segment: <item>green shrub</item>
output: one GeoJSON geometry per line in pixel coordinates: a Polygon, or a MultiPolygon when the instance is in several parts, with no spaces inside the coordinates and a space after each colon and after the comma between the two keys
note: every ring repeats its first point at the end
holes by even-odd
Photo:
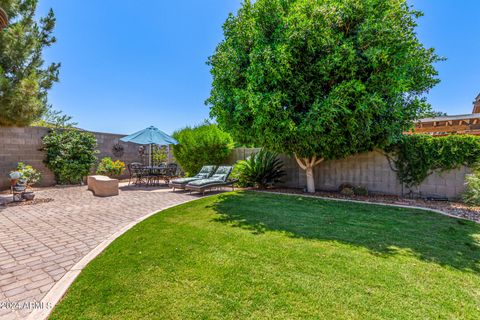
{"type": "Polygon", "coordinates": [[[100,175],[115,176],[120,176],[123,172],[125,169],[125,163],[119,160],[114,161],[109,157],[104,157],[100,162],[97,168],[97,169],[96,173],[100,175]]]}
{"type": "Polygon", "coordinates": [[[262,189],[280,182],[280,178],[286,174],[284,170],[282,170],[283,165],[282,161],[278,158],[278,154],[262,149],[262,150],[252,155],[245,160],[238,162],[236,166],[237,173],[237,177],[239,180],[239,185],[248,186],[256,186],[262,189]]]}
{"type": "Polygon", "coordinates": [[[19,172],[21,176],[20,179],[25,180],[26,184],[30,187],[39,182],[40,181],[42,176],[40,172],[35,169],[30,165],[26,165],[25,163],[21,162],[19,162],[15,171],[19,172]]]}
{"type": "Polygon", "coordinates": [[[361,186],[357,186],[353,188],[353,190],[354,194],[358,196],[368,196],[368,189],[365,187],[361,186]]]}
{"type": "Polygon", "coordinates": [[[346,187],[344,188],[340,191],[340,195],[341,194],[345,196],[351,196],[355,195],[354,190],[353,188],[346,187]]]}
{"type": "Polygon", "coordinates": [[[54,173],[58,184],[77,184],[82,182],[84,177],[88,175],[91,169],[97,162],[95,155],[97,152],[95,149],[97,141],[93,133],[71,129],[66,129],[64,130],[53,130],[43,138],[44,150],[46,153],[45,165],[54,173]]]}
{"type": "Polygon", "coordinates": [[[463,200],[468,204],[474,206],[480,206],[480,168],[476,167],[473,173],[469,175],[466,176],[466,190],[464,194],[463,195],[463,200]]]}
{"type": "Polygon", "coordinates": [[[254,183],[248,181],[246,176],[243,173],[245,165],[245,161],[241,160],[236,163],[230,175],[231,179],[238,180],[235,184],[237,186],[243,188],[249,187],[253,187],[254,183]]]}
{"type": "Polygon", "coordinates": [[[343,189],[347,188],[352,189],[353,191],[354,187],[351,183],[343,183],[339,185],[338,190],[340,193],[343,189]]]}
{"type": "Polygon", "coordinates": [[[205,124],[195,127],[188,127],[175,132],[172,136],[180,143],[174,146],[173,151],[175,159],[184,171],[187,176],[196,175],[203,165],[219,165],[224,163],[232,151],[234,143],[230,135],[222,130],[215,124],[205,124]]]}

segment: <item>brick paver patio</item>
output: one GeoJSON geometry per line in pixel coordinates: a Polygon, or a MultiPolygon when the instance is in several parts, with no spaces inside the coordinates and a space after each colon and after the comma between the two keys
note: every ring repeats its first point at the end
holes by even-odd
{"type": "Polygon", "coordinates": [[[118,197],[102,198],[95,197],[84,187],[47,188],[37,192],[37,198],[53,199],[53,201],[32,205],[7,207],[0,205],[0,304],[0,320],[25,318],[33,310],[28,308],[13,310],[7,308],[5,302],[20,302],[24,308],[26,304],[40,301],[47,293],[78,261],[110,236],[132,222],[154,211],[199,197],[183,192],[172,192],[168,189],[145,189],[134,187],[124,187],[118,197]]]}

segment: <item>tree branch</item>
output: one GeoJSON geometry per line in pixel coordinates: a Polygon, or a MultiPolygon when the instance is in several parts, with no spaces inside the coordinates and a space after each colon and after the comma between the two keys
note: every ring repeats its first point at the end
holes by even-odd
{"type": "Polygon", "coordinates": [[[316,166],[317,165],[324,161],[324,158],[320,158],[322,159],[317,160],[314,165],[316,166]]]}
{"type": "Polygon", "coordinates": [[[302,163],[302,160],[295,155],[295,158],[299,166],[304,170],[306,170],[307,167],[306,164],[302,163]]]}

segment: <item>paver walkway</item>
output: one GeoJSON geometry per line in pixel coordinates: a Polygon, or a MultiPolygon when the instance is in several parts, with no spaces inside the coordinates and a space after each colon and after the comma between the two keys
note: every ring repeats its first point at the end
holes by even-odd
{"type": "Polygon", "coordinates": [[[107,238],[130,223],[156,210],[198,198],[185,192],[172,192],[168,189],[142,189],[137,187],[123,188],[119,196],[107,198],[94,197],[85,187],[60,187],[41,190],[36,193],[37,198],[53,199],[53,201],[33,205],[8,207],[0,206],[0,319],[23,319],[32,311],[30,304],[40,301],[58,280],[62,278],[79,260],[107,238]],[[16,310],[9,309],[12,305],[6,302],[20,302],[16,310]]]}

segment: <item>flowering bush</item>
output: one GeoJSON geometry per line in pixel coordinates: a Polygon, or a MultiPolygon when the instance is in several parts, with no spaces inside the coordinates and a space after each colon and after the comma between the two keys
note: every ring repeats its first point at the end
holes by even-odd
{"type": "Polygon", "coordinates": [[[109,157],[104,157],[100,162],[97,169],[96,173],[101,175],[116,176],[121,175],[125,169],[125,163],[121,161],[118,160],[114,161],[109,157]]]}

